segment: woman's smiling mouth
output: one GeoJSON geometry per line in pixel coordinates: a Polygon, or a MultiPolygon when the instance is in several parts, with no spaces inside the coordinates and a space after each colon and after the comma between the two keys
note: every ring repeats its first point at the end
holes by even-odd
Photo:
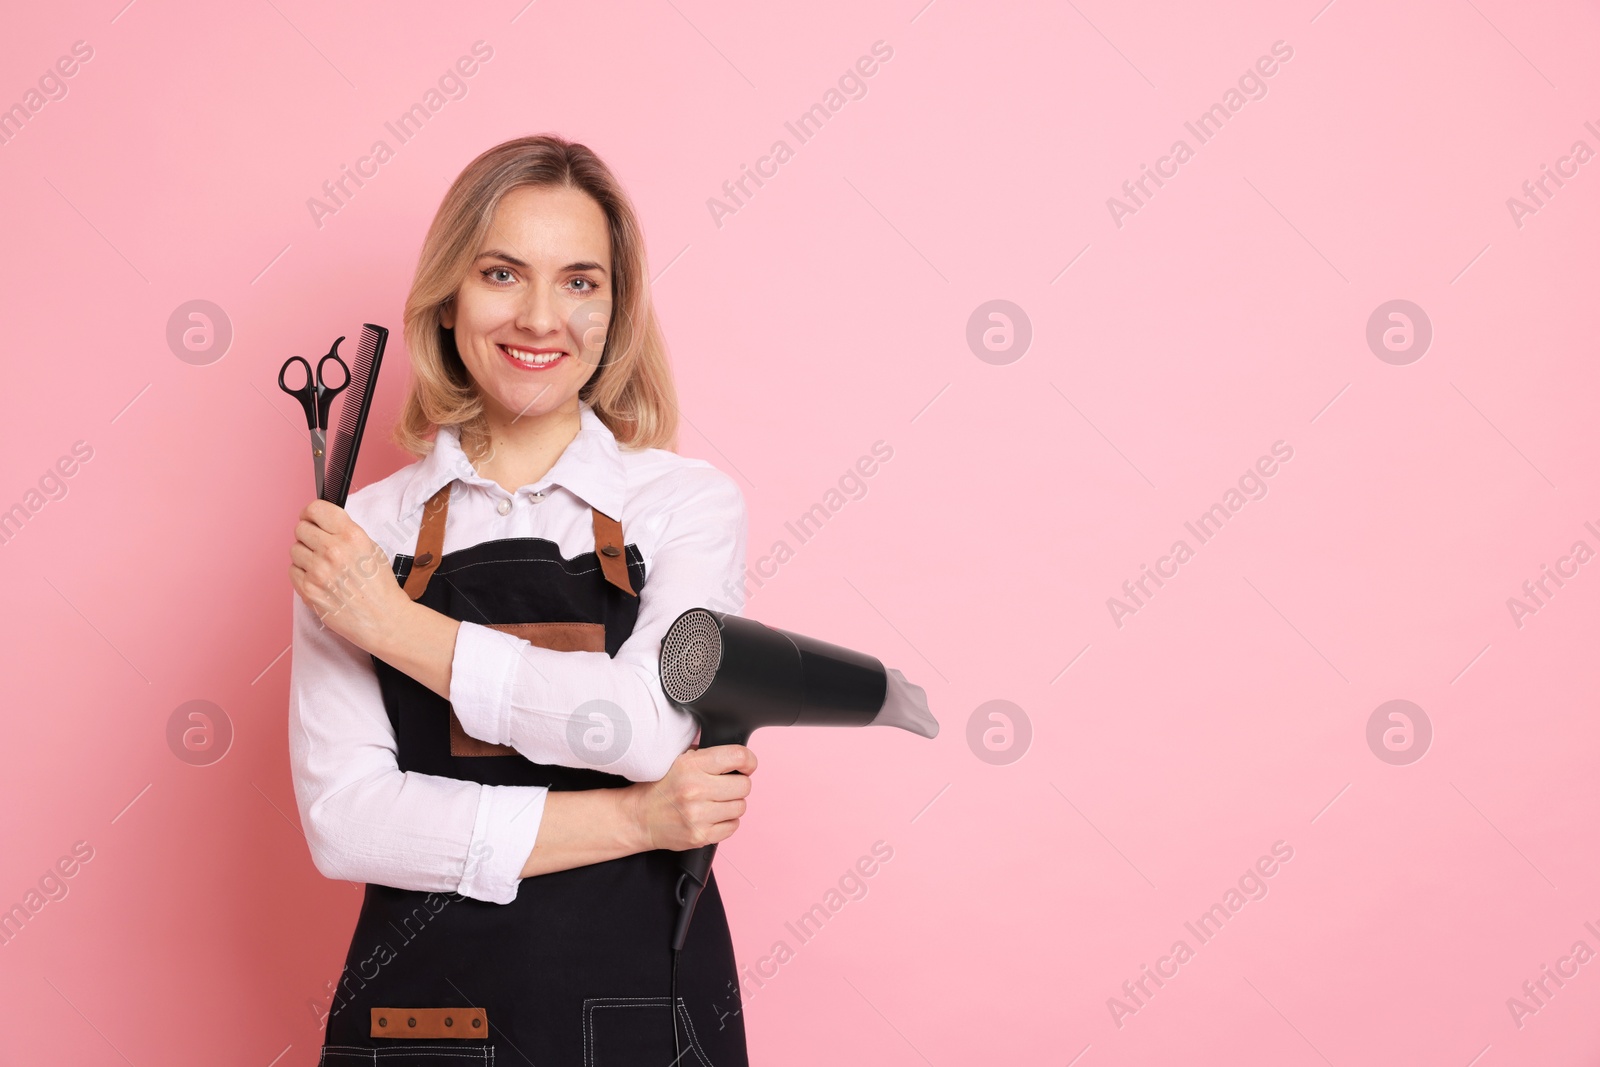
{"type": "Polygon", "coordinates": [[[520,370],[541,371],[553,367],[566,357],[566,352],[555,349],[528,349],[497,344],[497,348],[508,361],[520,370]]]}

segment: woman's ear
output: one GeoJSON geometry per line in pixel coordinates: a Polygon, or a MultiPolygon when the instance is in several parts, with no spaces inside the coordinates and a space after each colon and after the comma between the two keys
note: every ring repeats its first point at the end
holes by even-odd
{"type": "Polygon", "coordinates": [[[440,323],[444,328],[453,330],[454,320],[454,297],[449,297],[440,305],[440,323]]]}

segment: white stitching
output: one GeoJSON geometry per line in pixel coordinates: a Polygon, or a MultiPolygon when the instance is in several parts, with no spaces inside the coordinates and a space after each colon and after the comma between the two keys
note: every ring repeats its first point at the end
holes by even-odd
{"type": "MultiPolygon", "coordinates": [[[[489,545],[521,541],[541,541],[554,547],[560,560],[543,560],[547,562],[572,562],[591,555],[597,555],[599,547],[567,557],[563,553],[558,542],[542,537],[524,537],[522,538],[492,538],[445,553],[442,549],[439,553],[441,560],[446,555],[452,555],[462,551],[467,551],[489,545]]],[[[628,542],[623,545],[624,556],[630,549],[643,557],[643,553],[636,542],[628,542]]],[[[408,558],[414,560],[419,553],[414,552],[409,554],[403,553],[397,554],[395,559],[408,558]]]]}
{"type": "Polygon", "coordinates": [[[637,1001],[660,1002],[669,998],[657,996],[658,997],[610,998],[585,998],[584,1003],[584,1067],[593,1067],[591,1053],[589,1047],[593,1023],[593,1007],[624,1006],[619,1003],[603,1003],[603,1001],[637,1001]]]}
{"type": "Polygon", "coordinates": [[[330,1053],[342,1060],[361,1057],[375,1064],[381,1059],[401,1054],[409,1056],[420,1056],[474,1060],[489,1066],[495,1064],[495,1050],[493,1046],[449,1049],[418,1045],[396,1045],[378,1048],[369,1048],[354,1046],[323,1046],[318,1067],[327,1067],[330,1053]]]}
{"type": "Polygon", "coordinates": [[[682,1008],[683,1017],[688,1026],[692,1044],[704,1067],[714,1067],[698,1039],[693,1022],[683,998],[679,997],[677,1006],[682,1008]]]}
{"type": "Polygon", "coordinates": [[[497,565],[507,563],[546,563],[556,565],[561,565],[565,573],[572,576],[594,573],[603,568],[593,567],[578,571],[568,570],[564,565],[566,561],[562,561],[539,558],[515,558],[500,560],[489,560],[455,566],[448,570],[441,568],[435,571],[435,575],[443,575],[454,574],[474,567],[488,565],[497,565]]]}
{"type": "MultiPolygon", "coordinates": [[[[654,997],[630,997],[586,998],[584,1002],[584,1067],[593,1067],[589,1044],[593,1023],[593,1013],[598,1008],[631,1006],[629,1002],[645,1002],[667,1006],[671,1003],[669,997],[658,996],[654,997]]],[[[688,1025],[691,1047],[705,1067],[715,1067],[700,1043],[684,999],[681,995],[677,1000],[677,1007],[682,1009],[682,1015],[688,1025]]]]}
{"type": "Polygon", "coordinates": [[[410,1056],[449,1056],[458,1059],[476,1059],[481,1062],[489,1062],[495,1050],[487,1047],[478,1049],[454,1048],[431,1048],[425,1045],[393,1045],[388,1048],[360,1048],[354,1045],[330,1045],[322,1049],[324,1058],[329,1053],[339,1056],[355,1056],[358,1052],[373,1057],[374,1061],[380,1056],[387,1056],[391,1053],[404,1053],[410,1056]]]}

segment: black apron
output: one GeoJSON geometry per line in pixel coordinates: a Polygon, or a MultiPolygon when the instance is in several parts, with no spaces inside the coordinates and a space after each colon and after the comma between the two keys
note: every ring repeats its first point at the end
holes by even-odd
{"type": "MultiPolygon", "coordinates": [[[[444,1067],[535,1064],[539,1067],[668,1067],[675,1055],[670,999],[677,852],[656,850],[522,879],[515,901],[504,906],[450,893],[429,893],[369,884],[330,1012],[320,1064],[444,1067]]],[[[397,556],[394,573],[413,599],[452,618],[481,623],[558,651],[603,651],[614,657],[634,629],[645,568],[637,546],[626,545],[619,522],[594,510],[596,550],[565,560],[556,543],[544,538],[500,538],[442,555],[450,484],[426,503],[415,556],[397,556]]],[[[559,791],[625,787],[627,778],[598,770],[533,763],[510,748],[478,741],[464,732],[448,701],[383,661],[373,658],[385,705],[397,737],[399,769],[497,785],[536,785],[559,791]]],[[[701,896],[677,969],[680,1067],[748,1067],[734,951],[720,894],[713,876],[701,896]]]]}

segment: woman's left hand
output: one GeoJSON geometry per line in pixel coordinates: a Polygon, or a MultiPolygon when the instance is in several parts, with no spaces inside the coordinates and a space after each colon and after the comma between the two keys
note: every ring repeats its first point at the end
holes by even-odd
{"type": "Polygon", "coordinates": [[[414,605],[396,580],[387,555],[341,507],[317,498],[304,508],[295,529],[296,543],[290,548],[290,577],[297,593],[330,629],[366,651],[374,652],[398,623],[403,612],[414,605]]]}

